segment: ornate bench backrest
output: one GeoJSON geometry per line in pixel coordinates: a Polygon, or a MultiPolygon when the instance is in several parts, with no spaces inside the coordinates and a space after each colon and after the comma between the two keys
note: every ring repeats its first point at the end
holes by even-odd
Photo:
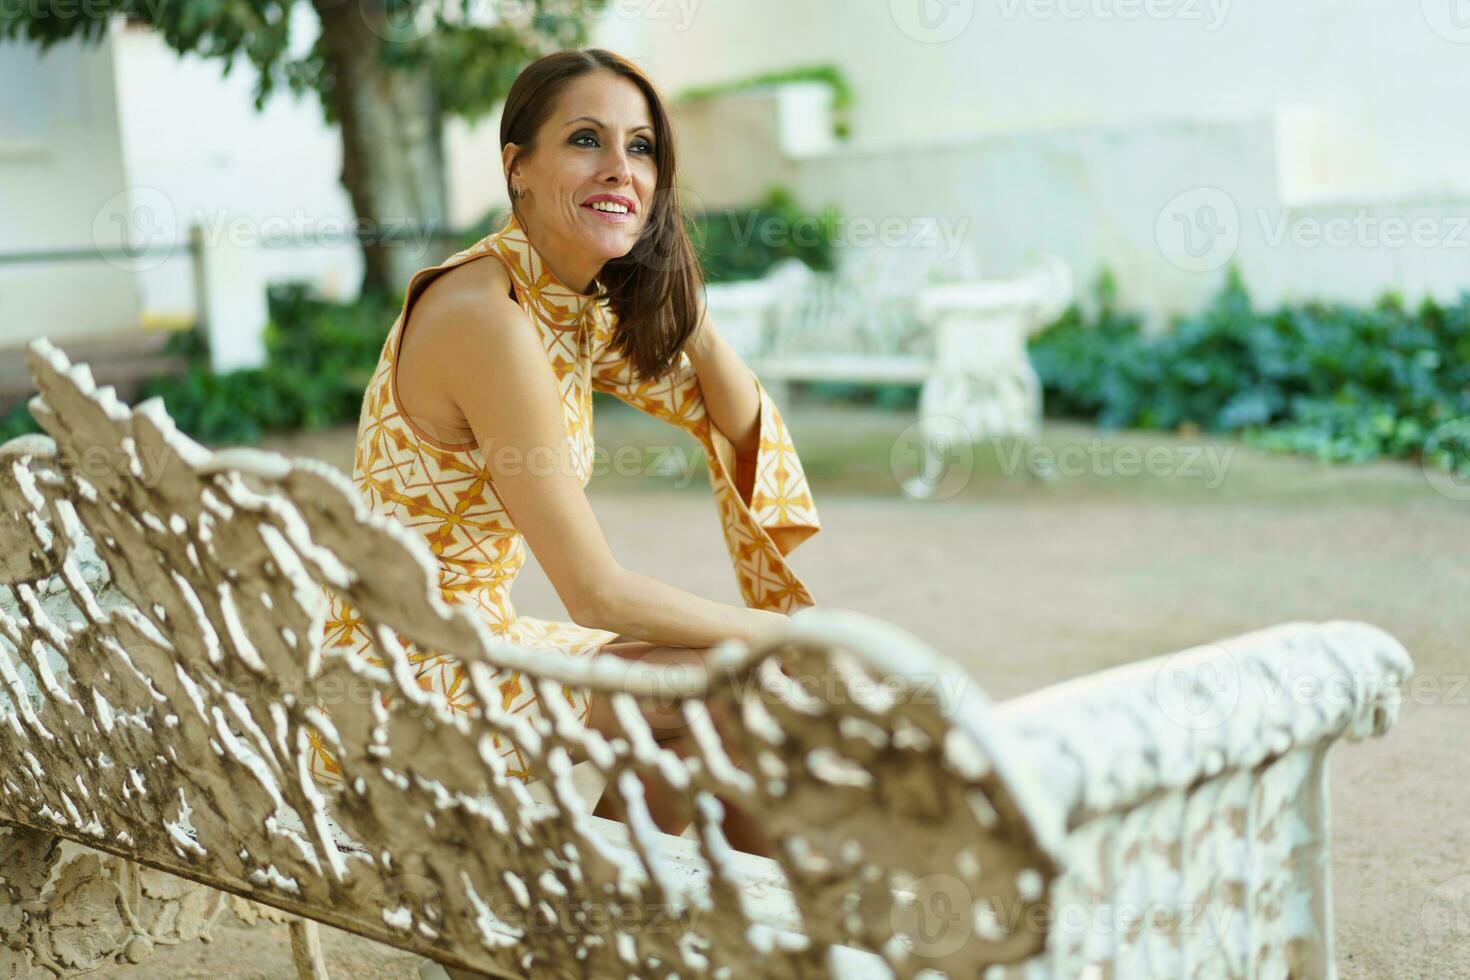
{"type": "Polygon", "coordinates": [[[784,260],[766,278],[778,289],[769,329],[757,356],[769,358],[798,354],[836,354],[881,357],[934,355],[933,338],[915,303],[921,289],[936,284],[974,281],[979,274],[973,250],[966,243],[946,241],[938,222],[931,219],[916,225],[900,243],[892,244],[880,237],[875,243],[843,246],[836,251],[837,268],[831,272],[813,272],[797,259],[784,260]]]}
{"type": "Polygon", "coordinates": [[[1062,827],[1014,765],[987,701],[965,674],[902,631],[857,614],[810,609],[792,618],[789,635],[769,649],[717,648],[707,671],[651,672],[615,657],[589,661],[502,644],[465,610],[439,601],[429,550],[399,523],[366,512],[349,480],[327,465],[248,450],[209,451],[178,432],[155,399],[131,411],[41,340],[29,352],[39,394],[30,407],[51,438],[29,437],[0,446],[0,579],[13,600],[0,618],[0,823],[34,828],[454,964],[499,975],[554,973],[706,975],[825,976],[835,945],[877,952],[903,976],[929,965],[958,976],[1033,953],[1046,939],[1026,917],[1053,880],[1062,827]],[[482,710],[452,717],[415,684],[402,641],[460,657],[482,710]],[[696,802],[698,844],[656,833],[634,773],[657,767],[696,802]],[[778,862],[732,851],[720,834],[717,792],[761,811],[781,849],[778,862]],[[325,584],[364,614],[378,664],[321,648],[325,584]],[[686,761],[656,746],[637,701],[679,693],[702,750],[686,761]],[[586,813],[569,775],[576,747],[623,797],[631,815],[629,833],[586,813]],[[498,668],[519,669],[538,686],[557,723],[537,726],[503,712],[489,679],[498,668]],[[609,692],[619,710],[624,736],[607,740],[558,710],[563,684],[609,692]],[[538,804],[489,747],[495,738],[512,740],[555,803],[538,804]],[[324,738],[346,779],[330,800],[307,773],[311,738],[324,738]],[[938,895],[965,926],[962,942],[931,943],[919,919],[938,895]],[[735,768],[709,721],[711,707],[725,707],[753,771],[735,768]]]}

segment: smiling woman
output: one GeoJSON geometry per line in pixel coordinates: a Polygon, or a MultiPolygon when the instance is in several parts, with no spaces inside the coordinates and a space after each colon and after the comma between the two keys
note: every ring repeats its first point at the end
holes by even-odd
{"type": "Polygon", "coordinates": [[[668,370],[700,320],[696,312],[703,286],[699,266],[687,237],[677,195],[677,169],[670,121],[656,88],[635,66],[609,51],[593,50],[555,54],[527,68],[508,97],[501,121],[502,162],[515,213],[557,277],[578,293],[596,291],[606,298],[617,320],[617,343],[644,376],[654,377],[668,370]]]}
{"type": "MultiPolygon", "coordinates": [[[[587,655],[603,653],[660,664],[699,662],[720,640],[757,641],[813,598],[786,562],[786,554],[821,527],[800,462],[777,406],[700,307],[701,278],[672,187],[674,169],[668,119],[650,82],[616,54],[595,50],[556,53],[527,67],[510,92],[502,124],[503,162],[514,205],[505,225],[464,251],[414,275],[364,396],[352,478],[370,507],[422,533],[436,557],[443,601],[470,604],[493,634],[516,645],[587,655]],[[615,559],[584,493],[592,472],[592,391],[608,393],[691,434],[703,447],[729,556],[746,605],[719,603],[626,568],[615,559]],[[509,597],[529,545],[569,612],[570,623],[519,615],[509,597]]],[[[460,664],[445,652],[409,649],[418,681],[456,711],[475,711],[460,664]]],[[[326,627],[327,649],[366,655],[373,647],[357,612],[334,595],[326,627]]],[[[651,813],[662,829],[679,834],[692,818],[656,776],[644,783],[651,813]]],[[[563,692],[585,724],[611,735],[620,731],[608,703],[570,687],[563,692]]],[[[505,712],[540,716],[539,696],[509,670],[498,682],[505,712]]],[[[727,801],[726,831],[734,847],[761,852],[767,847],[758,827],[727,801]]],[[[648,717],[662,744],[681,755],[692,749],[683,719],[668,712],[648,717]]],[[[335,761],[317,744],[312,769],[326,783],[335,777],[335,761]]],[[[624,802],[615,787],[596,809],[599,816],[622,817],[624,802]]],[[[511,775],[528,776],[512,745],[498,746],[511,775]]]]}

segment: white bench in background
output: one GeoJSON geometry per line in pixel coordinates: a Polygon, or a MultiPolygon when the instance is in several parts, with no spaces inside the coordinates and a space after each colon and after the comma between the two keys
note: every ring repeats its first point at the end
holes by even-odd
{"type": "Polygon", "coordinates": [[[489,976],[913,977],[926,968],[963,978],[1332,977],[1334,969],[1326,776],[1330,747],[1389,729],[1412,663],[1394,638],[1366,623],[1286,624],[992,704],[965,671],[895,626],[855,612],[815,608],[795,614],[783,638],[764,648],[717,647],[707,670],[649,676],[616,657],[589,661],[501,645],[464,609],[439,602],[428,548],[404,526],[365,511],[345,475],[321,463],[248,450],[209,451],[176,432],[157,400],[130,411],[43,340],[33,346],[34,412],[48,433],[0,445],[0,977],[71,976],[205,935],[223,909],[289,917],[300,976],[325,977],[314,923],[321,922],[489,976]],[[625,733],[610,740],[564,716],[539,727],[500,712],[487,679],[498,666],[523,670],[557,706],[562,684],[586,685],[615,697],[625,733]],[[462,656],[485,710],[451,719],[415,686],[398,636],[462,656]],[[340,589],[367,618],[385,669],[320,650],[321,584],[340,589]],[[698,813],[693,841],[657,832],[647,814],[636,773],[656,769],[686,789],[698,813]],[[656,747],[637,701],[679,690],[701,751],[684,761],[656,747]],[[720,831],[717,792],[762,814],[779,851],[773,860],[730,850],[720,831]],[[591,817],[566,752],[580,745],[589,755],[579,769],[625,795],[630,826],[591,817]],[[343,788],[329,797],[306,774],[308,736],[322,731],[346,773],[343,788]],[[505,774],[490,738],[512,738],[541,782],[539,795],[505,774]],[[735,768],[708,718],[718,701],[753,768],[735,768]]]}
{"type": "Polygon", "coordinates": [[[707,297],[712,318],[780,402],[788,382],[838,382],[867,385],[902,383],[921,385],[917,442],[920,472],[903,487],[913,497],[932,497],[943,480],[946,460],[960,439],[970,443],[1008,435],[1030,441],[1038,436],[1042,416],[1042,389],[1027,354],[1027,338],[1059,317],[1074,298],[1070,272],[1063,260],[1048,256],[1012,279],[978,279],[972,254],[964,246],[948,257],[935,248],[874,246],[838,248],[837,270],[818,274],[796,259],[782,260],[761,280],[707,286],[707,297]]]}

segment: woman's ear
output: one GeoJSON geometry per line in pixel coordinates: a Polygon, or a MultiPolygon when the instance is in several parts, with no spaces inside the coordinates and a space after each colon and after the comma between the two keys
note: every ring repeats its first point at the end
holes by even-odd
{"type": "Polygon", "coordinates": [[[518,175],[513,172],[515,160],[520,148],[516,143],[507,143],[502,149],[502,171],[508,187],[518,175]]]}

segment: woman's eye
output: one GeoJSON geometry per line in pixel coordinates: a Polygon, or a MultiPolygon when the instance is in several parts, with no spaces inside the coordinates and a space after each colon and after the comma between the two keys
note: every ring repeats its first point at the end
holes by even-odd
{"type": "MultiPolygon", "coordinates": [[[[653,151],[653,146],[649,141],[643,138],[639,138],[633,143],[633,148],[639,152],[652,155],[653,151]]],[[[580,142],[583,140],[588,140],[592,141],[591,145],[596,145],[597,137],[592,132],[582,132],[577,134],[572,139],[572,143],[580,145],[590,145],[580,142]]]]}

